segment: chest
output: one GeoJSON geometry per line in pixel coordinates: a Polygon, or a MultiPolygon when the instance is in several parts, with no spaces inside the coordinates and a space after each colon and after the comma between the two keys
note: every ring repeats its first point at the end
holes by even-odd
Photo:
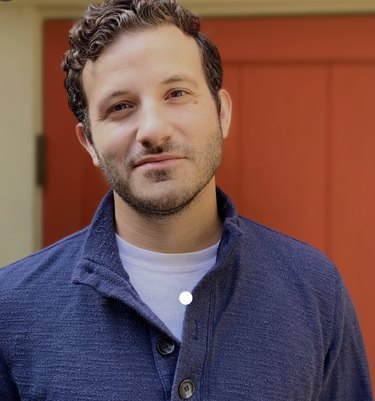
{"type": "Polygon", "coordinates": [[[268,302],[266,308],[264,300],[237,295],[223,303],[217,291],[208,285],[195,292],[195,301],[187,309],[184,322],[183,341],[179,343],[169,336],[158,321],[118,301],[106,300],[92,293],[90,298],[86,297],[49,312],[33,323],[33,329],[19,333],[14,348],[15,353],[13,373],[23,400],[32,401],[60,401],[71,399],[78,401],[94,401],[181,400],[181,391],[192,400],[217,401],[225,400],[252,401],[311,401],[319,387],[323,362],[322,341],[314,316],[310,315],[302,308],[281,302],[268,302]]]}

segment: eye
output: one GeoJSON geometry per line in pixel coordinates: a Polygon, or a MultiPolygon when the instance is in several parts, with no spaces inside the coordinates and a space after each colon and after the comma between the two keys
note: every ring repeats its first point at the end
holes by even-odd
{"type": "Polygon", "coordinates": [[[129,104],[124,102],[121,102],[114,105],[109,108],[108,113],[121,111],[123,110],[132,108],[133,107],[129,104]]]}
{"type": "Polygon", "coordinates": [[[185,90],[181,89],[175,89],[171,91],[170,91],[167,97],[170,98],[175,98],[184,96],[188,94],[189,93],[185,90]]]}

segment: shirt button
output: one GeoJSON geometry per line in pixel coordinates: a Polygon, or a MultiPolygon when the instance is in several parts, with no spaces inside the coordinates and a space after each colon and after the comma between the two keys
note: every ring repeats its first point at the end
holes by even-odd
{"type": "Polygon", "coordinates": [[[191,398],[193,395],[195,390],[192,381],[187,379],[181,382],[179,388],[179,394],[181,398],[186,400],[191,398]]]}
{"type": "Polygon", "coordinates": [[[161,338],[157,343],[157,350],[160,354],[164,356],[169,355],[173,353],[175,349],[175,345],[173,341],[167,338],[161,338]]]}

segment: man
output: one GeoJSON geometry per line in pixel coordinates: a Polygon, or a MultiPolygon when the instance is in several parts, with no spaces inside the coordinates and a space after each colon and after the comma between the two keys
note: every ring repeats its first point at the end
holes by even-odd
{"type": "Polygon", "coordinates": [[[172,0],[107,0],[101,6],[92,4],[70,32],[70,46],[63,63],[70,106],[78,119],[77,136],[114,189],[104,199],[89,227],[44,250],[0,271],[0,401],[90,401],[198,400],[214,401],[372,401],[365,353],[357,321],[349,296],[335,267],[322,254],[306,245],[238,216],[229,198],[215,187],[215,173],[220,163],[223,139],[228,133],[231,111],[230,95],[221,87],[222,71],[217,49],[199,32],[199,20],[172,0]]]}

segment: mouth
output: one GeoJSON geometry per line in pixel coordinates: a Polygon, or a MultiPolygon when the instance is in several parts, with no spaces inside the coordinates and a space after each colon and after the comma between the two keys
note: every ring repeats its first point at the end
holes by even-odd
{"type": "Polygon", "coordinates": [[[175,155],[151,155],[142,158],[138,160],[134,163],[134,168],[142,167],[159,168],[166,167],[178,161],[183,159],[183,157],[175,155]]]}

